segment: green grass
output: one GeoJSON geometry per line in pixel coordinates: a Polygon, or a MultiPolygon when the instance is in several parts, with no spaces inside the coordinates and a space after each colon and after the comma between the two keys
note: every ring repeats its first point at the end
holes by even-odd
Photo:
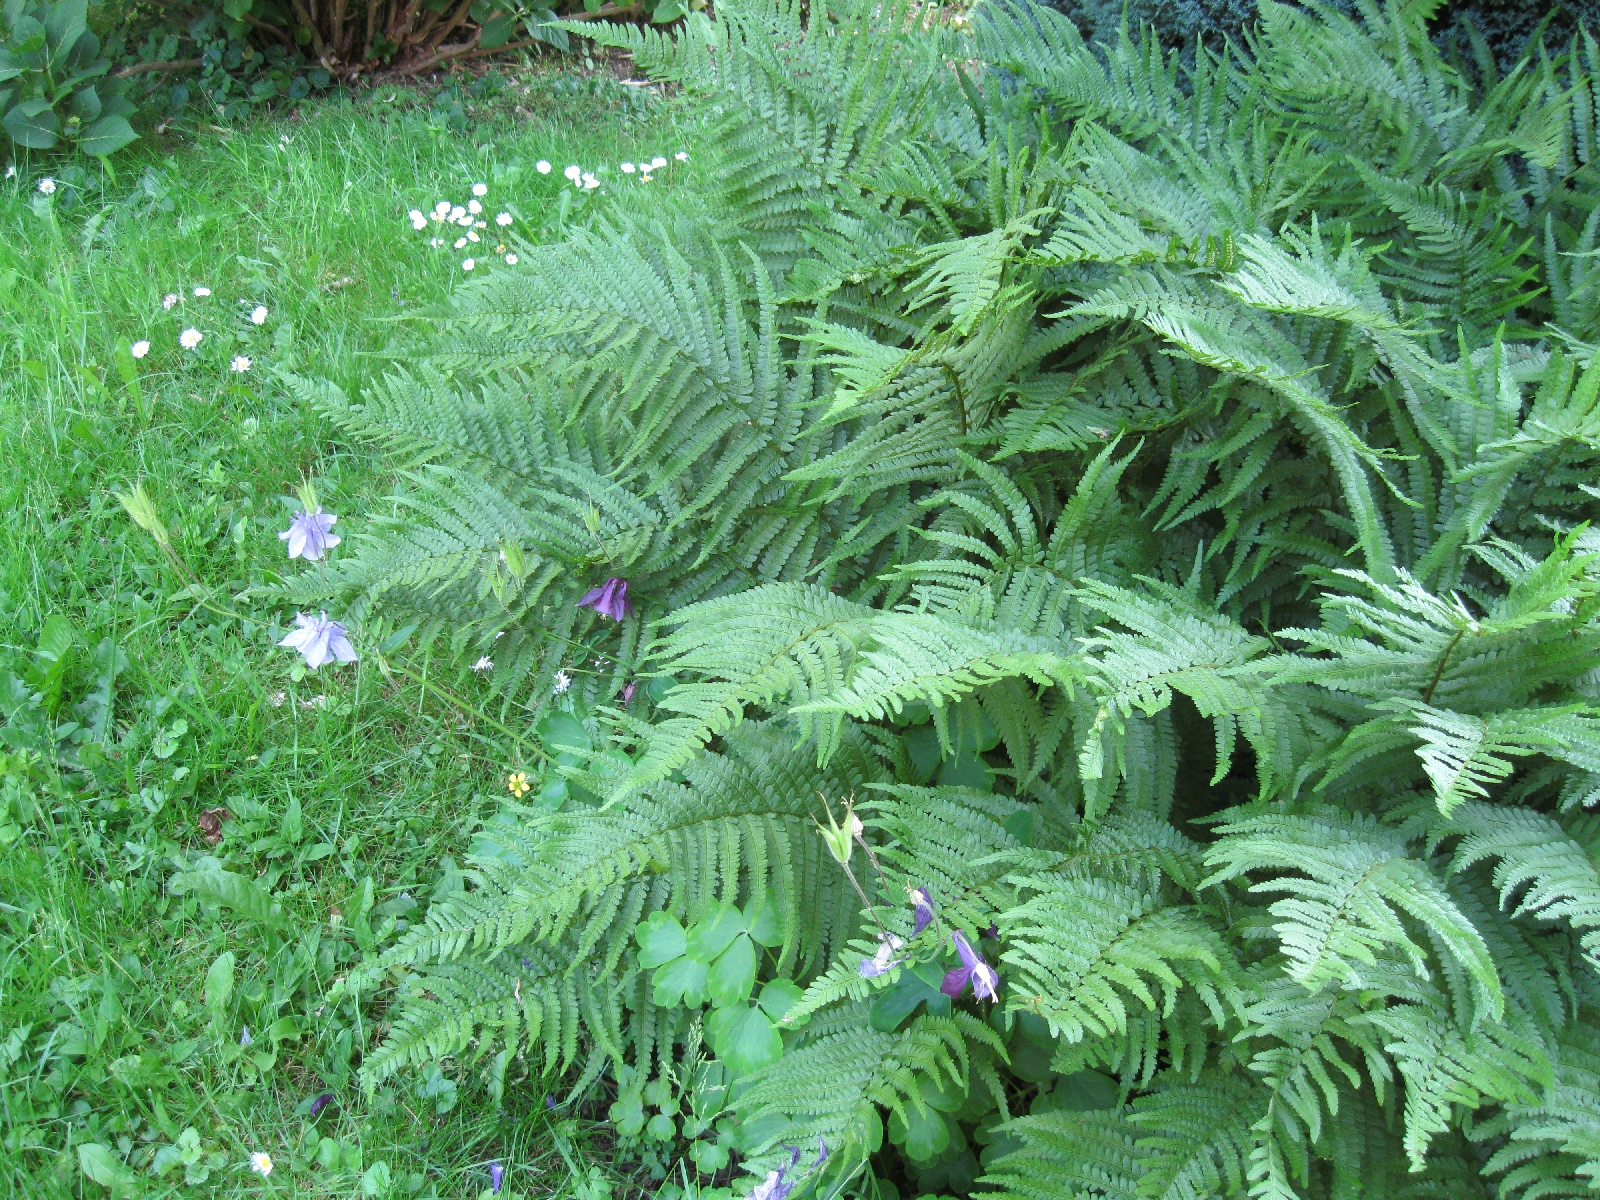
{"type": "Polygon", "coordinates": [[[287,569],[281,541],[294,488],[308,478],[349,537],[394,484],[383,467],[285,395],[272,372],[287,368],[354,386],[417,336],[460,277],[461,254],[431,251],[403,215],[487,182],[489,216],[507,206],[531,241],[559,232],[565,163],[611,164],[683,145],[670,108],[641,103],[634,90],[545,75],[450,103],[384,88],[245,127],[151,136],[116,161],[117,174],[38,198],[35,169],[0,191],[0,633],[0,1196],[167,1196],[252,1194],[478,1196],[491,1158],[507,1164],[507,1193],[599,1197],[588,1163],[599,1143],[585,1121],[546,1108],[538,1063],[510,1063],[501,1103],[487,1092],[485,1063],[464,1063],[363,1096],[354,1072],[380,1035],[386,995],[329,1001],[329,988],[363,952],[392,938],[420,897],[461,886],[459,858],[476,823],[495,812],[515,756],[468,716],[383,676],[373,660],[308,674],[274,644],[290,615],[238,595],[287,569]],[[248,913],[174,888],[178,871],[217,863],[270,893],[276,912],[248,913]],[[129,520],[114,494],[142,482],[199,587],[129,520]],[[118,345],[150,341],[133,388],[116,369],[118,345]],[[197,819],[218,806],[233,814],[220,845],[207,844],[197,819]],[[251,1151],[269,1152],[277,1167],[266,1181],[246,1170],[251,1151]],[[193,354],[178,348],[179,331],[192,325],[206,336],[193,354]],[[324,1090],[337,1097],[314,1122],[304,1110],[324,1090]],[[271,314],[259,328],[244,315],[259,304],[271,314]],[[227,369],[235,354],[254,360],[243,375],[227,369]],[[232,993],[220,990],[232,954],[232,993]]]}

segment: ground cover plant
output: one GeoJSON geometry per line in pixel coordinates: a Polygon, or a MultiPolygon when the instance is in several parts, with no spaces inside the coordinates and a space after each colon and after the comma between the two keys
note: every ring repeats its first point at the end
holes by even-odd
{"type": "Polygon", "coordinates": [[[502,1197],[588,1188],[595,1142],[583,1114],[548,1111],[531,1083],[494,1104],[468,1081],[434,1074],[366,1094],[354,1072],[383,1029],[383,1013],[327,1001],[334,979],[405,928],[418,906],[461,885],[462,848],[476,823],[495,810],[509,751],[440,696],[398,690],[369,659],[336,675],[294,669],[298,656],[271,646],[294,622],[274,604],[244,595],[250,585],[282,578],[295,490],[309,481],[330,510],[366,509],[393,487],[392,465],[360,452],[281,390],[273,371],[317,369],[357,388],[384,349],[404,345],[462,275],[459,256],[431,250],[406,215],[447,195],[464,203],[480,181],[493,214],[514,207],[523,241],[559,236],[560,221],[585,219],[560,168],[575,162],[595,170],[678,142],[638,89],[557,73],[410,92],[392,88],[301,110],[287,120],[145,133],[110,174],[26,168],[0,185],[0,442],[5,520],[0,531],[0,1195],[29,1200],[60,1196],[478,1196],[502,1164],[502,1197]],[[139,486],[164,523],[176,563],[132,523],[116,497],[139,486]],[[244,881],[232,909],[180,882],[197,867],[223,870],[244,881]],[[270,1177],[249,1171],[252,1153],[272,1158],[270,1177]]]}
{"type": "Polygon", "coordinates": [[[1596,1177],[1596,875],[1597,455],[1595,43],[1584,35],[1498,74],[1491,57],[1446,64],[1426,35],[1433,4],[1361,4],[1359,17],[1266,4],[1249,47],[1183,64],[1132,34],[1096,50],[1050,10],[992,2],[955,21],[909,5],[728,0],[674,34],[592,25],[710,125],[687,187],[611,186],[604,218],[455,293],[434,343],[357,387],[302,369],[290,386],[406,473],[392,502],[340,517],[338,555],[267,590],[309,615],[327,609],[366,660],[429,653],[444,685],[494,688],[485,717],[521,738],[499,809],[462,849],[463,883],[336,984],[331,1002],[387,1006],[387,1035],[360,1068],[368,1087],[441,1073],[499,1090],[523,1070],[569,1071],[555,1105],[603,1093],[617,1134],[673,1195],[730,1187],[753,1196],[1587,1196],[1596,1177]]]}

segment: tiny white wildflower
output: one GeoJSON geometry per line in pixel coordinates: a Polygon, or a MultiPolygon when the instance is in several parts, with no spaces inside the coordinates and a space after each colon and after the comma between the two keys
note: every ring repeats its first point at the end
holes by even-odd
{"type": "Polygon", "coordinates": [[[473,224],[473,219],[471,214],[462,214],[464,215],[453,223],[465,228],[470,228],[473,224]]]}
{"type": "Polygon", "coordinates": [[[562,173],[570,181],[577,182],[583,174],[581,166],[575,164],[567,166],[562,173]]]}
{"type": "Polygon", "coordinates": [[[431,239],[429,243],[430,247],[438,247],[444,244],[444,240],[436,237],[431,239]]]}
{"type": "Polygon", "coordinates": [[[487,656],[483,656],[473,664],[471,669],[477,672],[484,672],[492,669],[494,665],[491,659],[487,656]]]}
{"type": "Polygon", "coordinates": [[[466,240],[473,243],[477,243],[481,240],[479,235],[474,230],[466,235],[466,240]]]}
{"type": "Polygon", "coordinates": [[[583,189],[587,190],[597,188],[600,186],[598,179],[591,173],[586,172],[581,175],[583,189]]]}
{"type": "Polygon", "coordinates": [[[4,177],[8,180],[16,177],[17,171],[14,163],[7,166],[4,177]]]}
{"type": "Polygon", "coordinates": [[[274,707],[282,707],[286,700],[286,693],[282,690],[269,695],[269,703],[274,707]]]}
{"type": "Polygon", "coordinates": [[[466,209],[459,205],[451,208],[449,212],[449,219],[453,221],[459,221],[462,217],[466,215],[466,209]]]}
{"type": "Polygon", "coordinates": [[[54,180],[48,177],[41,180],[38,185],[38,190],[45,195],[52,195],[56,190],[57,186],[54,180]]]}
{"type": "Polygon", "coordinates": [[[488,189],[486,183],[478,182],[473,185],[471,189],[472,193],[475,197],[481,197],[487,194],[488,189]]]}
{"type": "Polygon", "coordinates": [[[650,161],[649,168],[652,170],[660,169],[668,164],[668,160],[663,157],[657,156],[650,161]]]}
{"type": "Polygon", "coordinates": [[[475,199],[469,201],[466,207],[469,212],[475,215],[480,214],[483,210],[483,205],[479,200],[475,199]]]}
{"type": "Polygon", "coordinates": [[[231,361],[230,366],[230,370],[237,373],[243,373],[248,371],[252,365],[252,359],[247,356],[239,355],[235,355],[231,361]]]}
{"type": "Polygon", "coordinates": [[[412,226],[415,231],[421,231],[425,229],[428,223],[426,218],[419,215],[417,219],[412,221],[412,226]]]}
{"type": "Polygon", "coordinates": [[[186,349],[193,349],[199,344],[203,336],[200,331],[191,327],[184,330],[180,335],[179,341],[181,346],[186,349]]]}
{"type": "Polygon", "coordinates": [[[647,183],[653,181],[653,176],[648,173],[641,174],[641,181],[647,183]]]}
{"type": "Polygon", "coordinates": [[[147,355],[151,345],[148,340],[142,340],[134,342],[130,348],[130,354],[135,359],[141,359],[147,355]]]}
{"type": "Polygon", "coordinates": [[[173,293],[169,293],[164,296],[162,300],[162,306],[164,310],[169,310],[180,301],[180,295],[173,293]]]}
{"type": "Polygon", "coordinates": [[[513,218],[511,214],[507,212],[502,212],[496,216],[496,224],[502,227],[506,227],[513,223],[513,218]]]}
{"type": "Polygon", "coordinates": [[[514,253],[509,253],[505,255],[505,262],[509,265],[516,265],[518,261],[518,256],[514,253]]]}
{"type": "Polygon", "coordinates": [[[487,222],[482,220],[474,222],[472,227],[478,229],[487,229],[487,222]]]}
{"type": "Polygon", "coordinates": [[[571,676],[563,669],[557,672],[553,681],[553,692],[557,695],[565,694],[570,688],[572,683],[571,676]]]}
{"type": "Polygon", "coordinates": [[[462,269],[469,272],[475,269],[476,263],[475,259],[469,258],[462,263],[462,269]]]}
{"type": "Polygon", "coordinates": [[[251,311],[250,318],[253,325],[260,326],[267,320],[269,313],[267,306],[257,306],[251,311]]]}
{"type": "Polygon", "coordinates": [[[193,290],[193,295],[198,298],[209,297],[212,293],[211,288],[203,286],[196,286],[193,290]]]}
{"type": "Polygon", "coordinates": [[[431,220],[437,223],[441,223],[447,218],[448,212],[436,210],[430,214],[431,220]]]}
{"type": "Polygon", "coordinates": [[[630,162],[624,162],[619,165],[622,172],[626,174],[633,174],[637,169],[634,163],[630,162]]]}
{"type": "Polygon", "coordinates": [[[424,220],[424,214],[418,209],[409,210],[408,217],[413,223],[424,220]]]}
{"type": "Polygon", "coordinates": [[[453,245],[455,249],[463,249],[467,243],[467,239],[464,237],[456,239],[453,245]]]}
{"type": "Polygon", "coordinates": [[[440,200],[435,205],[433,211],[446,213],[450,210],[451,206],[450,202],[446,200],[440,200]]]}
{"type": "Polygon", "coordinates": [[[274,1168],[271,1156],[264,1152],[255,1152],[250,1155],[250,1170],[264,1177],[269,1176],[274,1168]]]}
{"type": "Polygon", "coordinates": [[[551,164],[545,160],[540,160],[534,165],[538,173],[545,175],[549,174],[552,169],[551,164]]]}
{"type": "Polygon", "coordinates": [[[680,162],[687,162],[689,157],[687,152],[679,151],[675,155],[676,160],[680,162]]]}

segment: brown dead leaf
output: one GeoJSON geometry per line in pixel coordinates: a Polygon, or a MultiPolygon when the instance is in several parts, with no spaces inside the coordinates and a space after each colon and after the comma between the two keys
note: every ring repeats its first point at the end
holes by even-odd
{"type": "Polygon", "coordinates": [[[204,838],[208,844],[215,845],[221,841],[223,822],[233,819],[231,812],[224,807],[217,807],[203,811],[199,816],[197,823],[204,838]]]}

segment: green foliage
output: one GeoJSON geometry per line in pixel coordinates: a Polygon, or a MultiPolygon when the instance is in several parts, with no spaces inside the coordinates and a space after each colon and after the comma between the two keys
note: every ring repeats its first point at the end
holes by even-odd
{"type": "Polygon", "coordinates": [[[408,1064],[534,1052],[578,1071],[574,1096],[609,1071],[620,1135],[714,1171],[730,1149],[755,1176],[782,1169],[818,1190],[1137,1196],[1574,1195],[1600,1172],[1591,1081],[1597,1004],[1600,603],[1596,404],[1600,388],[1593,44],[1581,36],[1507,72],[1442,59],[1416,5],[1265,6],[1249,46],[1183,60],[1128,32],[1097,51],[1050,9],[992,2],[949,24],[911,6],[732,0],[674,35],[595,25],[716,129],[693,187],[622,190],[595,224],[456,294],[432,342],[358,392],[302,377],[297,391],[404,467],[402,489],[353,552],[273,593],[341,607],[374,644],[415,629],[462,671],[493,646],[499,714],[540,741],[539,796],[480,830],[463,888],[349,978],[348,989],[404,981],[390,1041],[364,1065],[373,1084],[408,1064]],[[613,623],[576,603],[607,578],[626,578],[635,615],[613,623]],[[957,930],[1000,977],[957,975],[957,930]],[[937,914],[917,930],[908,890],[926,888],[937,914]]]}
{"type": "Polygon", "coordinates": [[[112,60],[100,56],[100,39],[86,27],[87,0],[8,0],[0,14],[0,32],[6,38],[0,49],[0,127],[15,145],[45,151],[62,143],[85,154],[104,157],[124,147],[137,136],[126,118],[137,110],[125,96],[127,81],[106,77],[112,60]]]}

